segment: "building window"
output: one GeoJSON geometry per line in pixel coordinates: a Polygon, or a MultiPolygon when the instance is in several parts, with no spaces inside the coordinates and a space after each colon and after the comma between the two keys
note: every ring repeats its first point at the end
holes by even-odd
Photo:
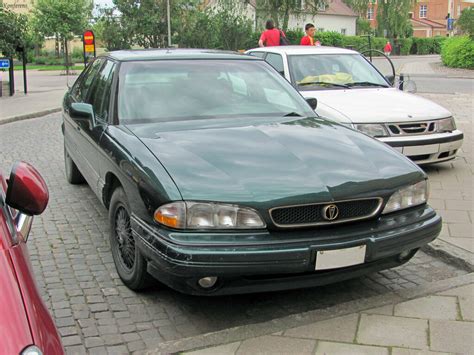
{"type": "Polygon", "coordinates": [[[318,12],[322,12],[326,11],[326,5],[327,5],[325,1],[322,1],[324,2],[320,2],[318,5],[318,9],[317,7],[318,12]]]}
{"type": "Polygon", "coordinates": [[[346,35],[346,28],[342,28],[341,30],[341,34],[344,35],[346,35]]]}
{"type": "Polygon", "coordinates": [[[367,19],[369,20],[373,20],[374,14],[373,8],[371,7],[370,6],[367,10],[367,19]]]}
{"type": "Polygon", "coordinates": [[[427,5],[420,5],[419,17],[422,18],[426,18],[427,16],[427,5]]]}

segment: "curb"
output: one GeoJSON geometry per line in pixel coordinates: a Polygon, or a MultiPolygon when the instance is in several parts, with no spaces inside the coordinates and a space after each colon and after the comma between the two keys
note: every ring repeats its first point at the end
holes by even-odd
{"type": "Polygon", "coordinates": [[[144,353],[150,355],[176,353],[180,352],[206,348],[231,343],[265,335],[271,334],[293,328],[329,319],[360,312],[370,309],[398,303],[440,292],[457,287],[466,285],[474,282],[474,273],[468,274],[444,280],[430,283],[415,288],[392,292],[363,299],[348,302],[324,309],[305,312],[271,320],[266,322],[241,326],[182,339],[180,340],[161,343],[156,349],[144,353]]]}
{"type": "Polygon", "coordinates": [[[473,254],[448,242],[442,240],[438,238],[429,244],[428,244],[421,248],[422,251],[428,254],[441,259],[448,263],[453,265],[459,268],[469,272],[474,272],[474,258],[473,254]]]}
{"type": "Polygon", "coordinates": [[[33,118],[37,118],[43,116],[53,113],[60,112],[62,108],[58,107],[57,108],[45,110],[28,114],[11,117],[8,117],[4,119],[0,118],[0,125],[1,125],[14,122],[33,118]]]}

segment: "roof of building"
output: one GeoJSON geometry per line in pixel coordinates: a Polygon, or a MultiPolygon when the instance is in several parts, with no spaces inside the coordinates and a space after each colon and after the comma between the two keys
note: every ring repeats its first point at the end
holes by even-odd
{"type": "Polygon", "coordinates": [[[123,50],[110,52],[103,55],[104,56],[110,57],[120,61],[131,61],[154,60],[183,59],[221,59],[244,60],[254,60],[258,58],[249,57],[236,52],[206,49],[179,49],[172,48],[168,49],[150,49],[128,50],[123,50]]]}
{"type": "Polygon", "coordinates": [[[422,27],[441,28],[446,28],[446,25],[442,24],[438,22],[426,19],[416,19],[412,18],[411,21],[413,26],[415,27],[424,26],[422,27]]]}

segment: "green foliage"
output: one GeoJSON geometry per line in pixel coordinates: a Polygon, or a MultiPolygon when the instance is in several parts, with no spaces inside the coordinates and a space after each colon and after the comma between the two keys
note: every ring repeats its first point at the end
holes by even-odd
{"type": "Polygon", "coordinates": [[[368,6],[370,1],[366,0],[343,0],[344,4],[345,3],[357,13],[357,14],[361,15],[365,15],[367,12],[368,6]]]}
{"type": "Polygon", "coordinates": [[[418,38],[414,37],[410,52],[412,54],[417,54],[421,55],[428,54],[438,54],[441,52],[441,48],[442,44],[447,38],[438,36],[433,38],[418,38]]]}
{"type": "MultiPolygon", "coordinates": [[[[409,55],[410,53],[411,48],[413,44],[413,38],[403,38],[398,40],[398,44],[400,45],[400,54],[403,55],[409,55]]],[[[393,45],[392,47],[394,47],[393,45]]]]}
{"type": "Polygon", "coordinates": [[[461,15],[457,21],[456,26],[460,28],[463,32],[470,35],[472,40],[474,40],[474,7],[470,7],[466,8],[462,11],[461,15]]]}
{"type": "Polygon", "coordinates": [[[377,10],[378,34],[380,37],[385,35],[389,38],[404,38],[412,35],[413,31],[408,15],[412,8],[414,0],[398,0],[396,1],[379,1],[377,10]]]}
{"type": "Polygon", "coordinates": [[[289,15],[301,13],[303,15],[311,14],[313,15],[317,14],[319,8],[323,5],[327,6],[328,0],[306,0],[304,3],[304,9],[302,10],[302,0],[256,0],[256,9],[259,16],[264,22],[268,17],[274,20],[276,28],[280,28],[286,33],[288,27],[289,15]]]}
{"type": "Polygon", "coordinates": [[[114,14],[114,10],[109,8],[104,9],[99,9],[100,16],[96,23],[94,24],[93,29],[97,42],[102,42],[102,44],[108,51],[124,49],[130,49],[131,36],[129,36],[126,28],[122,24],[122,20],[114,14]]]}
{"type": "Polygon", "coordinates": [[[452,37],[445,40],[442,46],[441,55],[442,60],[444,64],[450,67],[465,68],[470,69],[474,69],[474,41],[470,37],[466,36],[460,37],[452,37]]]}
{"type": "Polygon", "coordinates": [[[329,32],[316,32],[314,37],[315,39],[320,41],[322,45],[327,46],[343,47],[343,40],[344,36],[340,33],[336,32],[332,32],[328,31],[329,32]]]}
{"type": "Polygon", "coordinates": [[[4,8],[0,2],[0,51],[4,56],[11,57],[15,55],[17,47],[21,46],[26,48],[28,45],[27,31],[28,33],[28,22],[26,16],[22,15],[18,15],[4,8]]]}
{"type": "Polygon", "coordinates": [[[299,29],[291,29],[293,30],[288,30],[285,32],[286,36],[289,41],[291,45],[299,45],[302,37],[305,36],[305,32],[303,30],[299,29]]]}
{"type": "Polygon", "coordinates": [[[362,18],[357,18],[356,23],[356,34],[359,35],[371,34],[373,31],[370,24],[370,21],[366,20],[362,18]]]}

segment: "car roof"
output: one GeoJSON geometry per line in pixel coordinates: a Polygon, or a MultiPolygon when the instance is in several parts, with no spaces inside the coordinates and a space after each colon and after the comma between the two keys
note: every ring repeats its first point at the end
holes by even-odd
{"type": "Polygon", "coordinates": [[[315,46],[293,45],[288,46],[278,46],[266,47],[251,49],[250,51],[272,52],[277,53],[283,53],[289,55],[296,54],[294,55],[311,54],[358,54],[358,52],[356,51],[342,48],[325,46],[315,46]]]}
{"type": "Polygon", "coordinates": [[[249,60],[262,59],[241,54],[237,52],[206,49],[179,49],[172,48],[168,49],[147,49],[114,51],[106,53],[102,56],[110,57],[119,61],[132,61],[155,60],[186,59],[209,59],[242,60],[249,60]]]}

